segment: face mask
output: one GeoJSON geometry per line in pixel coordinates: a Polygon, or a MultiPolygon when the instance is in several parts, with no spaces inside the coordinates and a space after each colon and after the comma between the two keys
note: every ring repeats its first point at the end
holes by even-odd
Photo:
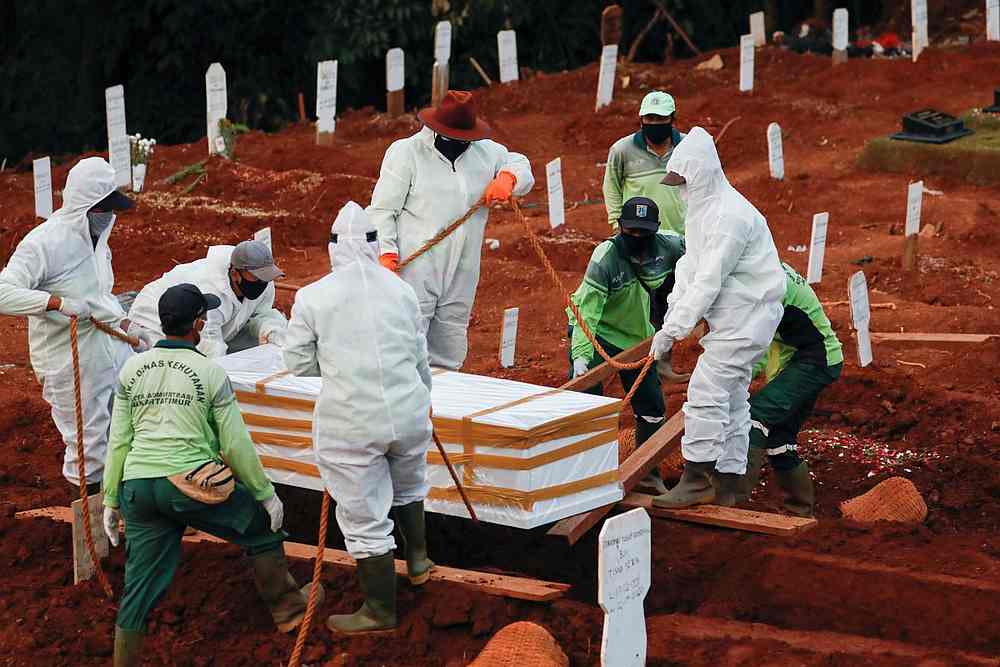
{"type": "Polygon", "coordinates": [[[240,290],[245,298],[252,300],[259,298],[264,292],[268,285],[267,281],[246,280],[241,278],[239,285],[240,290]]]}
{"type": "Polygon", "coordinates": [[[96,239],[109,227],[115,218],[114,212],[101,212],[89,211],[87,215],[89,225],[90,235],[96,239]]]}
{"type": "Polygon", "coordinates": [[[640,259],[652,253],[654,245],[654,235],[650,234],[643,236],[633,236],[621,232],[620,236],[624,244],[627,254],[634,259],[640,259]]]}
{"type": "Polygon", "coordinates": [[[436,136],[434,144],[436,149],[450,161],[454,163],[457,158],[469,148],[471,141],[466,141],[451,139],[439,134],[436,136]]]}
{"type": "Polygon", "coordinates": [[[672,123],[654,124],[650,124],[642,123],[642,129],[643,135],[650,143],[658,145],[663,144],[672,134],[672,123]]]}

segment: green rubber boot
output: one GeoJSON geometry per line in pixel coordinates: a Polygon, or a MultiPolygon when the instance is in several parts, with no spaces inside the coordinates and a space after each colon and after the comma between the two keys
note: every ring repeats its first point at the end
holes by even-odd
{"type": "Polygon", "coordinates": [[[138,631],[128,630],[115,626],[114,644],[113,667],[135,667],[139,665],[141,661],[140,653],[144,640],[145,634],[138,631]]]}
{"type": "Polygon", "coordinates": [[[401,534],[407,563],[408,577],[411,584],[415,586],[423,585],[429,578],[434,562],[427,557],[424,504],[422,500],[395,508],[395,518],[401,534]]]}
{"type": "Polygon", "coordinates": [[[813,485],[808,466],[805,461],[801,461],[798,466],[790,470],[783,471],[773,470],[778,485],[784,495],[784,507],[789,513],[803,517],[809,517],[813,516],[815,498],[813,485]]]}
{"type": "Polygon", "coordinates": [[[358,577],[361,588],[366,597],[365,601],[355,613],[346,615],[331,615],[327,620],[327,628],[334,632],[348,635],[365,634],[387,634],[396,628],[397,623],[396,610],[396,578],[393,552],[389,552],[380,556],[358,559],[357,564],[358,577]]]}
{"type": "Polygon", "coordinates": [[[740,479],[736,495],[736,505],[742,505],[749,502],[753,491],[759,483],[761,471],[766,454],[766,450],[762,448],[751,446],[748,452],[748,458],[747,469],[744,475],[740,479]]]}
{"type": "MultiPolygon", "coordinates": [[[[301,590],[289,571],[283,548],[279,548],[256,555],[252,558],[256,588],[261,598],[267,605],[278,630],[283,633],[291,632],[300,625],[305,614],[310,587],[309,583],[301,590]]],[[[317,605],[322,603],[325,596],[324,588],[320,587],[317,605]]]]}
{"type": "Polygon", "coordinates": [[[715,502],[716,494],[711,478],[716,462],[712,461],[704,462],[697,462],[685,461],[682,475],[678,484],[666,493],[653,498],[652,504],[658,507],[672,509],[680,509],[702,504],[709,504],[715,502]]]}
{"type": "Polygon", "coordinates": [[[736,505],[742,476],[735,473],[726,473],[716,472],[715,477],[717,481],[717,485],[714,504],[721,506],[732,507],[736,505]]]}

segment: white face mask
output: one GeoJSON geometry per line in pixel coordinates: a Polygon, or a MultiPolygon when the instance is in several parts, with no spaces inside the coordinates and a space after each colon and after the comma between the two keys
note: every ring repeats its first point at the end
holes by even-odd
{"type": "Polygon", "coordinates": [[[115,218],[114,212],[99,212],[89,211],[87,215],[89,226],[90,234],[94,239],[99,238],[102,233],[111,225],[115,218]]]}

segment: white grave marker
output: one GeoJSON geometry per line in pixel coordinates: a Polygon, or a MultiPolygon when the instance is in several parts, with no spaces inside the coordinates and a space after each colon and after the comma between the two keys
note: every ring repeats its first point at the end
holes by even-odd
{"type": "Polygon", "coordinates": [[[833,48],[836,50],[846,50],[848,46],[848,32],[849,28],[848,23],[849,18],[848,9],[844,8],[837,8],[833,14],[833,48]]]}
{"type": "Polygon", "coordinates": [[[909,236],[919,234],[922,204],[923,186],[923,181],[918,181],[909,184],[907,194],[907,208],[905,228],[905,236],[909,236]]]}
{"type": "Polygon", "coordinates": [[[405,72],[405,57],[403,49],[397,47],[387,51],[386,58],[386,71],[387,91],[392,92],[402,90],[405,84],[405,80],[404,76],[405,72]]]}
{"type": "Polygon", "coordinates": [[[550,225],[553,230],[565,223],[564,194],[561,172],[561,158],[556,158],[546,164],[546,171],[550,225]]]}
{"type": "Polygon", "coordinates": [[[773,122],[768,125],[767,132],[768,154],[771,177],[777,180],[783,180],[785,171],[783,154],[782,135],[780,126],[777,123],[773,122]]]}
{"type": "Polygon", "coordinates": [[[986,0],[987,39],[991,41],[996,41],[1000,40],[1000,0],[986,0]]]}
{"type": "Polygon", "coordinates": [[[755,47],[762,47],[766,45],[765,18],[765,13],[761,11],[749,14],[750,29],[750,33],[753,37],[755,47]]]}
{"type": "Polygon", "coordinates": [[[511,308],[505,309],[503,319],[500,348],[500,363],[503,368],[511,368],[514,364],[519,308],[511,308]]]}
{"type": "Polygon", "coordinates": [[[849,293],[853,324],[857,333],[859,364],[863,367],[869,365],[873,359],[869,329],[870,317],[870,307],[868,290],[865,276],[862,270],[852,275],[849,281],[849,293]]]}
{"type": "Polygon", "coordinates": [[[269,250],[272,250],[272,233],[270,227],[266,227],[256,232],[253,237],[253,240],[262,242],[267,246],[269,250]]]}
{"type": "Polygon", "coordinates": [[[821,282],[825,252],[829,216],[828,212],[814,214],[813,219],[810,246],[810,251],[807,275],[807,283],[812,284],[821,282]]]}
{"type": "Polygon", "coordinates": [[[651,523],[645,508],[637,508],[607,520],[601,530],[599,537],[598,568],[598,599],[605,616],[601,648],[601,667],[643,667],[646,663],[647,639],[643,602],[651,584],[651,523]]]}
{"type": "Polygon", "coordinates": [[[435,30],[434,53],[434,58],[437,63],[446,63],[450,60],[451,50],[452,27],[450,22],[446,21],[442,21],[437,23],[435,30]]]}
{"type": "Polygon", "coordinates": [[[36,216],[47,220],[51,215],[53,211],[53,200],[52,187],[51,164],[50,157],[46,157],[33,160],[33,173],[35,204],[35,212],[36,216]]]}
{"type": "Polygon", "coordinates": [[[616,74],[618,47],[617,43],[603,46],[600,63],[596,105],[595,111],[611,103],[613,96],[616,74]]]}
{"type": "Polygon", "coordinates": [[[209,155],[225,153],[225,143],[219,129],[219,121],[226,117],[228,101],[226,73],[220,63],[212,63],[206,72],[207,132],[209,155]]]}
{"type": "Polygon", "coordinates": [[[743,35],[740,39],[740,62],[739,85],[739,92],[745,92],[752,91],[754,83],[754,54],[755,52],[754,39],[752,35],[743,35]]]}
{"type": "Polygon", "coordinates": [[[912,37],[912,54],[913,62],[917,60],[921,51],[929,46],[927,0],[911,0],[911,17],[913,30],[912,37]]]}
{"type": "Polygon", "coordinates": [[[128,186],[131,182],[131,155],[130,146],[127,136],[124,91],[123,85],[118,85],[105,89],[107,126],[109,154],[109,162],[115,170],[115,187],[128,186]]]}
{"type": "Polygon", "coordinates": [[[333,133],[335,129],[335,124],[337,93],[337,85],[338,63],[337,59],[318,62],[317,75],[317,103],[316,107],[317,123],[317,131],[323,133],[333,133]]]}
{"type": "Polygon", "coordinates": [[[519,80],[516,38],[516,32],[513,30],[504,30],[497,33],[500,82],[504,83],[519,80]]]}

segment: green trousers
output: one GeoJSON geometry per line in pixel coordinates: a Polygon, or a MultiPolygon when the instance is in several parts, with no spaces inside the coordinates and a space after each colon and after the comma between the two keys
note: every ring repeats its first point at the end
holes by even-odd
{"type": "Polygon", "coordinates": [[[270,530],[270,519],[265,509],[242,484],[237,483],[234,491],[224,503],[213,505],[204,504],[183,494],[166,478],[128,480],[122,483],[119,495],[120,511],[125,523],[126,558],[124,591],[115,623],[123,629],[144,632],[148,615],[167,591],[180,561],[183,532],[188,526],[242,546],[250,556],[281,548],[287,535],[282,531],[275,533],[270,530]]]}
{"type": "Polygon", "coordinates": [[[802,425],[812,412],[819,394],[840,376],[842,364],[827,367],[808,362],[797,361],[793,358],[786,367],[761,390],[749,399],[751,419],[750,446],[768,450],[769,463],[777,470],[790,470],[796,467],[800,461],[797,451],[797,438],[802,425]]]}
{"type": "MultiPolygon", "coordinates": [[[[659,378],[655,368],[651,368],[645,377],[631,400],[636,426],[636,444],[641,445],[663,424],[665,413],[665,404],[659,378]]],[[[640,369],[620,371],[621,382],[627,394],[640,373],[640,369]]],[[[609,356],[615,356],[623,351],[600,337],[596,338],[609,356]]],[[[589,368],[594,368],[604,363],[604,359],[595,352],[589,364],[589,368]]],[[[600,383],[584,392],[603,396],[603,385],[600,383]]],[[[572,342],[574,326],[569,326],[568,337],[572,342]]],[[[573,374],[572,361],[570,356],[569,363],[571,380],[573,374]]]]}

